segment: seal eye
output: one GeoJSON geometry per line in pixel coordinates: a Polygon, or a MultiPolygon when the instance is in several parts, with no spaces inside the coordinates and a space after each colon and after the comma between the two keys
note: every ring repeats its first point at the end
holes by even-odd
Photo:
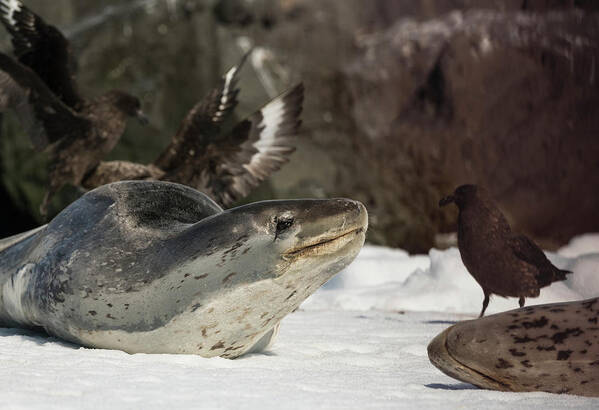
{"type": "Polygon", "coordinates": [[[275,239],[281,234],[283,233],[292,226],[294,222],[294,218],[290,216],[284,216],[282,217],[277,217],[275,218],[276,226],[275,239]]]}

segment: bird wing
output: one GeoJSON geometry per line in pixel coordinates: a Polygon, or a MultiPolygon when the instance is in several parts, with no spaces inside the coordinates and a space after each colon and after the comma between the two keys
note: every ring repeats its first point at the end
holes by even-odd
{"type": "MultiPolygon", "coordinates": [[[[24,127],[36,130],[37,134],[30,134],[33,144],[40,150],[55,142],[71,138],[76,139],[87,133],[92,125],[90,121],[72,110],[54,95],[37,75],[27,67],[17,62],[5,54],[0,53],[0,72],[4,72],[1,77],[8,81],[9,87],[6,91],[16,86],[20,87],[22,95],[26,95],[29,107],[23,108],[26,117],[21,120],[30,119],[31,123],[25,123],[24,127]]],[[[18,111],[17,107],[13,105],[12,108],[18,111]]]]}
{"type": "Polygon", "coordinates": [[[36,120],[33,106],[29,104],[27,92],[14,81],[10,75],[4,71],[0,71],[0,112],[4,112],[10,109],[15,111],[24,130],[29,136],[35,148],[41,151],[47,143],[47,140],[43,126],[40,122],[36,120]]]}
{"type": "Polygon", "coordinates": [[[223,122],[229,117],[238,103],[237,98],[239,91],[236,87],[238,73],[248,55],[246,54],[237,66],[230,69],[222,78],[218,87],[214,88],[206,97],[195,105],[187,114],[175,136],[171,139],[170,143],[154,163],[162,169],[169,170],[179,165],[186,156],[193,156],[197,153],[202,152],[211,141],[207,140],[206,136],[218,135],[223,122]]]}
{"type": "Polygon", "coordinates": [[[551,263],[544,253],[534,242],[524,235],[515,235],[508,239],[508,243],[516,257],[530,265],[531,269],[534,273],[538,286],[543,287],[548,285],[555,281],[566,279],[566,274],[571,273],[570,271],[560,270],[551,263]]]}
{"type": "Polygon", "coordinates": [[[206,177],[207,189],[219,203],[226,207],[249,194],[251,190],[284,164],[289,161],[289,155],[295,151],[296,138],[301,122],[299,118],[302,110],[303,98],[303,85],[299,84],[268,103],[264,107],[236,126],[228,137],[211,151],[212,156],[208,162],[215,164],[206,177]]]}
{"type": "Polygon", "coordinates": [[[514,235],[508,239],[508,244],[516,256],[521,260],[538,268],[543,266],[549,262],[543,251],[531,240],[527,237],[523,235],[514,235]]]}
{"type": "Polygon", "coordinates": [[[82,103],[82,99],[79,95],[71,68],[73,64],[69,43],[59,30],[52,26],[45,23],[42,18],[35,14],[18,0],[0,0],[0,19],[10,34],[14,51],[18,61],[32,69],[48,87],[59,98],[69,107],[76,108],[82,103]]]}

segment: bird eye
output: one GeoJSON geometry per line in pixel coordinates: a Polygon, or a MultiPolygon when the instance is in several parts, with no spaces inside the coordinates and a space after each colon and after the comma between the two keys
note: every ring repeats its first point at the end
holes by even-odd
{"type": "Polygon", "coordinates": [[[291,227],[292,226],[294,222],[294,218],[290,216],[280,216],[282,217],[277,217],[275,218],[276,226],[275,239],[281,234],[291,227]]]}

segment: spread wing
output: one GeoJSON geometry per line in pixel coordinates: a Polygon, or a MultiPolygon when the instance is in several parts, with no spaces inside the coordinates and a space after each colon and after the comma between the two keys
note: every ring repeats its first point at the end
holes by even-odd
{"type": "Polygon", "coordinates": [[[18,61],[32,69],[56,96],[68,106],[75,109],[81,104],[82,99],[78,93],[71,68],[73,66],[69,43],[59,30],[52,26],[47,24],[37,15],[30,10],[18,0],[0,0],[0,19],[10,34],[15,54],[18,61]]]}
{"type": "Polygon", "coordinates": [[[303,97],[303,86],[300,84],[270,102],[266,106],[235,126],[227,138],[215,140],[204,145],[197,155],[181,158],[181,162],[166,170],[153,164],[145,165],[119,161],[103,162],[86,177],[82,185],[89,189],[118,180],[133,179],[162,179],[182,183],[203,190],[221,204],[228,206],[249,194],[251,190],[289,160],[289,156],[295,149],[295,141],[301,121],[299,117],[302,111],[303,97]]]}
{"type": "Polygon", "coordinates": [[[23,124],[25,128],[36,131],[29,135],[37,149],[42,149],[58,141],[66,141],[70,139],[76,139],[86,134],[91,127],[90,121],[72,110],[56,97],[33,71],[4,54],[0,52],[0,67],[1,77],[8,86],[3,92],[27,96],[27,103],[22,99],[15,98],[11,107],[19,113],[19,108],[25,117],[20,119],[27,122],[23,124]],[[24,108],[22,104],[29,105],[24,108]]]}
{"type": "Polygon", "coordinates": [[[223,123],[231,114],[238,103],[237,98],[239,91],[236,87],[237,81],[237,75],[248,54],[246,54],[237,66],[230,69],[222,78],[218,87],[214,88],[208,95],[191,109],[181,124],[180,128],[167,147],[155,162],[156,165],[165,170],[170,170],[178,166],[184,161],[189,161],[198,153],[203,151],[213,138],[217,137],[223,123]]]}
{"type": "Polygon", "coordinates": [[[47,140],[43,126],[35,117],[35,113],[33,108],[28,101],[28,96],[25,90],[15,82],[9,74],[0,70],[0,112],[3,113],[10,109],[15,111],[24,130],[29,136],[35,148],[41,150],[47,145],[46,140],[47,140]]]}
{"type": "Polygon", "coordinates": [[[290,154],[295,151],[297,133],[301,123],[300,116],[303,103],[303,85],[299,84],[271,101],[265,106],[235,127],[228,139],[219,143],[208,162],[218,164],[212,169],[208,170],[205,189],[223,206],[228,207],[238,200],[246,196],[264,180],[288,161],[290,154]]]}

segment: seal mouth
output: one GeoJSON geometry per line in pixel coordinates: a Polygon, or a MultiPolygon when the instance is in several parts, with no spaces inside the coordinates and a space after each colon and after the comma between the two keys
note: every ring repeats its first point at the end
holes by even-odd
{"type": "Polygon", "coordinates": [[[284,258],[288,258],[300,256],[308,256],[328,254],[334,253],[357,238],[364,236],[365,232],[365,227],[362,226],[348,231],[334,237],[324,238],[314,243],[297,248],[293,248],[283,254],[284,258]]]}
{"type": "Polygon", "coordinates": [[[435,337],[427,347],[429,359],[434,366],[449,376],[467,383],[470,383],[480,388],[503,391],[512,391],[509,385],[500,381],[494,379],[467,366],[460,362],[449,350],[447,346],[447,337],[450,331],[455,329],[453,326],[446,329],[440,334],[435,337]]]}

